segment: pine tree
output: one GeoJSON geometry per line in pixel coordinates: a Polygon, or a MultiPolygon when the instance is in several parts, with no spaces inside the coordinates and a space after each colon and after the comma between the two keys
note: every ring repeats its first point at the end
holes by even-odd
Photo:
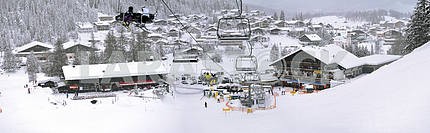
{"type": "Polygon", "coordinates": [[[96,64],[100,63],[99,58],[100,60],[100,55],[99,57],[95,51],[90,51],[89,56],[89,64],[96,64]]]}
{"type": "Polygon", "coordinates": [[[293,51],[288,48],[284,48],[281,52],[281,56],[284,56],[289,54],[293,51]]]}
{"type": "Polygon", "coordinates": [[[402,37],[398,39],[392,46],[388,52],[388,54],[395,55],[403,55],[403,52],[402,52],[406,45],[407,45],[405,41],[404,37],[402,37]]]}
{"type": "Polygon", "coordinates": [[[81,64],[82,60],[81,57],[82,59],[82,57],[80,52],[75,52],[74,54],[75,56],[72,64],[75,65],[81,65],[82,63],[81,64]]]}
{"type": "Polygon", "coordinates": [[[221,63],[223,60],[221,54],[217,53],[215,54],[211,57],[213,61],[218,62],[216,63],[221,63]]]}
{"type": "Polygon", "coordinates": [[[427,29],[427,33],[426,36],[427,34],[426,40],[429,41],[430,41],[430,1],[428,0],[426,2],[425,16],[426,14],[424,22],[424,27],[422,28],[427,29]]]}
{"type": "Polygon", "coordinates": [[[381,54],[383,42],[382,41],[384,40],[381,39],[378,39],[376,42],[375,47],[374,51],[375,49],[375,54],[381,54]]]}
{"type": "Polygon", "coordinates": [[[272,16],[274,20],[279,20],[279,18],[276,12],[275,12],[273,16],[272,16]]]}
{"type": "Polygon", "coordinates": [[[273,61],[277,60],[279,57],[279,49],[277,45],[273,45],[270,52],[270,60],[273,61]]]}
{"type": "Polygon", "coordinates": [[[136,37],[135,33],[132,33],[131,35],[131,39],[130,39],[128,44],[130,45],[128,46],[129,48],[127,52],[126,53],[127,61],[130,62],[135,61],[135,56],[134,58],[133,50],[135,49],[136,45],[136,37]]]}
{"type": "Polygon", "coordinates": [[[27,62],[26,60],[27,66],[27,72],[29,79],[29,81],[35,81],[36,79],[36,73],[40,72],[39,71],[39,65],[38,61],[33,52],[32,50],[29,55],[27,57],[27,62]]]}
{"type": "Polygon", "coordinates": [[[126,36],[125,35],[125,28],[121,28],[119,31],[120,35],[117,40],[117,45],[118,47],[116,48],[122,49],[119,47],[123,47],[127,45],[128,40],[126,36]]]}
{"type": "Polygon", "coordinates": [[[15,72],[17,70],[18,66],[18,58],[12,53],[12,49],[10,45],[9,44],[6,44],[5,48],[4,46],[4,54],[2,68],[3,69],[7,72],[15,72]]]}
{"type": "Polygon", "coordinates": [[[285,21],[286,17],[285,19],[285,14],[283,10],[282,10],[280,14],[279,20],[281,20],[285,21]]]}
{"type": "Polygon", "coordinates": [[[103,55],[104,61],[102,62],[106,63],[109,63],[109,59],[115,49],[116,46],[114,45],[117,45],[116,37],[114,36],[112,31],[108,33],[106,37],[105,44],[104,57],[103,55]]]}
{"type": "Polygon", "coordinates": [[[359,57],[362,57],[370,55],[370,53],[367,47],[363,46],[359,46],[355,49],[357,50],[354,50],[353,54],[359,57]]]}
{"type": "Polygon", "coordinates": [[[151,55],[152,55],[150,46],[148,44],[151,42],[148,39],[148,33],[144,31],[142,32],[137,34],[136,37],[136,41],[134,49],[132,49],[133,53],[133,57],[135,58],[135,61],[141,61],[148,60],[151,55]]]}
{"type": "Polygon", "coordinates": [[[62,44],[65,42],[61,39],[58,39],[56,43],[55,44],[55,49],[53,54],[51,55],[49,60],[50,64],[48,71],[48,76],[55,76],[62,77],[64,76],[63,72],[62,67],[67,65],[67,57],[64,50],[62,44]]]}
{"type": "Polygon", "coordinates": [[[73,65],[86,65],[90,63],[89,54],[89,52],[87,51],[77,51],[73,54],[75,54],[75,58],[73,62],[73,65]]]}
{"type": "Polygon", "coordinates": [[[430,14],[429,16],[429,11],[426,11],[426,7],[428,10],[428,4],[427,0],[418,0],[417,7],[416,7],[413,15],[412,16],[410,23],[409,22],[408,27],[406,30],[406,42],[409,44],[404,48],[403,53],[408,53],[412,51],[416,48],[419,47],[424,44],[430,40],[428,32],[429,33],[430,33],[429,28],[429,20],[430,14]]]}
{"type": "MultiPolygon", "coordinates": [[[[89,52],[89,56],[88,58],[89,62],[87,63],[92,64],[97,64],[101,61],[97,60],[99,59],[98,56],[94,50],[92,50],[89,52]]],[[[90,39],[91,43],[91,48],[96,49],[96,42],[93,31],[91,35],[91,41],[90,39]]]]}
{"type": "Polygon", "coordinates": [[[163,48],[163,46],[164,45],[161,44],[157,45],[156,51],[158,52],[156,52],[160,60],[162,56],[163,57],[164,57],[166,53],[165,52],[163,48]]]}
{"type": "Polygon", "coordinates": [[[116,38],[113,34],[113,32],[109,32],[106,38],[105,42],[106,46],[104,56],[104,62],[107,63],[122,63],[126,62],[125,55],[124,57],[125,51],[126,40],[123,32],[119,34],[121,34],[119,39],[116,38]]]}

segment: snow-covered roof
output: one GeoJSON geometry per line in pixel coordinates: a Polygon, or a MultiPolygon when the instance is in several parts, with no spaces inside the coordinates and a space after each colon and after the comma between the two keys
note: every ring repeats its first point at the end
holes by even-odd
{"type": "Polygon", "coordinates": [[[63,45],[63,49],[67,49],[77,45],[82,45],[87,47],[91,47],[91,45],[88,41],[88,43],[83,43],[71,41],[61,44],[63,45]]]}
{"type": "Polygon", "coordinates": [[[164,74],[168,74],[169,72],[161,61],[147,61],[145,62],[132,62],[128,63],[106,64],[84,65],[63,66],[62,68],[64,73],[65,80],[74,80],[91,79],[106,78],[123,77],[138,76],[151,75],[164,74]]]}
{"type": "Polygon", "coordinates": [[[114,16],[106,14],[99,12],[97,13],[98,17],[112,17],[114,16]]]}
{"type": "Polygon", "coordinates": [[[158,37],[163,38],[163,35],[161,34],[155,33],[152,33],[148,34],[148,37],[158,37]]]}
{"type": "Polygon", "coordinates": [[[345,68],[346,69],[352,68],[363,65],[363,63],[358,57],[338,46],[334,44],[330,44],[323,47],[311,46],[302,47],[299,49],[290,53],[290,54],[286,55],[270,64],[271,65],[273,65],[287,57],[288,57],[298,52],[302,51],[308,54],[326,64],[337,64],[345,68]]]}
{"type": "Polygon", "coordinates": [[[334,39],[332,40],[337,41],[346,41],[347,38],[343,36],[336,36],[332,38],[334,39]]]}
{"type": "Polygon", "coordinates": [[[77,24],[80,29],[90,29],[95,28],[92,26],[94,25],[88,22],[78,22],[77,24]]]}
{"type": "Polygon", "coordinates": [[[251,40],[255,38],[268,38],[268,37],[261,35],[256,35],[254,36],[253,37],[252,35],[251,40]]]}
{"type": "Polygon", "coordinates": [[[310,41],[314,41],[313,42],[317,41],[321,41],[322,39],[316,34],[307,34],[303,35],[310,39],[310,41]]]}
{"type": "Polygon", "coordinates": [[[294,31],[305,31],[305,28],[301,27],[296,27],[298,28],[294,28],[294,31]]]}
{"type": "Polygon", "coordinates": [[[158,40],[155,42],[156,44],[161,43],[167,43],[165,44],[170,43],[168,41],[164,39],[159,39],[161,40],[158,40]]]}
{"type": "Polygon", "coordinates": [[[181,51],[181,53],[188,52],[186,51],[193,50],[194,49],[199,51],[203,51],[204,50],[200,47],[198,47],[194,46],[194,47],[187,48],[181,51]]]}
{"type": "Polygon", "coordinates": [[[277,21],[273,22],[274,24],[285,23],[287,23],[283,20],[275,20],[277,21]]]}
{"type": "Polygon", "coordinates": [[[251,28],[252,31],[257,30],[265,30],[263,28],[259,27],[254,27],[256,28],[251,28]]]}
{"type": "Polygon", "coordinates": [[[156,19],[154,20],[155,24],[157,22],[166,22],[168,20],[162,19],[156,19]]]}
{"type": "Polygon", "coordinates": [[[287,24],[295,24],[299,22],[303,22],[301,21],[296,20],[292,20],[290,21],[286,21],[287,24]]]}
{"type": "Polygon", "coordinates": [[[274,74],[262,74],[260,77],[262,82],[267,82],[276,81],[279,79],[276,77],[272,75],[274,74]]]}
{"type": "Polygon", "coordinates": [[[401,58],[401,56],[397,55],[371,55],[369,56],[361,57],[360,60],[367,65],[380,65],[395,61],[401,58]]]}
{"type": "Polygon", "coordinates": [[[49,49],[53,49],[54,47],[52,45],[45,43],[43,43],[38,41],[35,41],[31,42],[15,49],[16,54],[17,53],[21,53],[20,52],[24,51],[33,47],[39,46],[44,47],[49,49]]]}
{"type": "Polygon", "coordinates": [[[277,27],[273,27],[269,29],[270,31],[275,30],[283,30],[281,28],[277,27]]]}
{"type": "Polygon", "coordinates": [[[313,28],[322,28],[322,26],[317,24],[312,25],[313,28]]]}
{"type": "Polygon", "coordinates": [[[97,22],[94,22],[94,25],[100,25],[98,26],[102,25],[106,25],[110,26],[109,22],[105,21],[101,21],[97,22]]]}
{"type": "Polygon", "coordinates": [[[177,28],[171,28],[170,27],[169,32],[175,31],[176,32],[180,30],[177,28]]]}

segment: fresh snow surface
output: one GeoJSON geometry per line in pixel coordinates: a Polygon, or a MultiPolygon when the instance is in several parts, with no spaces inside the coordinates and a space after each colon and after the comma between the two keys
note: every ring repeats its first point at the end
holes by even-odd
{"type": "Polygon", "coordinates": [[[326,25],[329,24],[333,26],[335,28],[355,27],[361,26],[367,24],[368,22],[350,21],[345,18],[346,17],[332,16],[325,16],[321,17],[318,17],[310,19],[312,20],[308,20],[306,21],[310,21],[314,24],[317,24],[322,23],[326,25]]]}
{"type": "Polygon", "coordinates": [[[430,99],[428,95],[430,91],[424,84],[429,80],[424,76],[430,73],[426,69],[430,67],[430,48],[430,42],[421,48],[393,63],[383,67],[375,72],[343,85],[314,94],[282,95],[277,98],[277,108],[265,111],[259,111],[249,114],[241,112],[233,112],[227,113],[221,112],[226,103],[218,103],[213,99],[202,98],[202,94],[198,93],[200,86],[193,89],[176,87],[177,90],[195,93],[177,93],[173,96],[166,96],[163,100],[145,99],[130,96],[126,93],[117,92],[118,101],[112,105],[113,98],[100,98],[102,103],[93,105],[87,100],[74,101],[65,98],[65,94],[51,94],[49,88],[35,88],[29,95],[23,87],[26,82],[26,75],[22,70],[13,74],[5,74],[0,76],[1,91],[0,106],[4,111],[0,114],[0,127],[2,133],[17,132],[131,132],[153,132],[157,133],[178,132],[196,133],[207,132],[217,133],[222,132],[287,132],[291,133],[300,132],[308,133],[315,132],[329,133],[336,132],[342,133],[347,132],[357,133],[368,132],[405,133],[403,132],[426,133],[430,131],[430,99]],[[67,106],[53,105],[49,102],[60,102],[66,100],[67,106]],[[208,109],[203,108],[203,102],[208,102],[208,109]]]}
{"type": "Polygon", "coordinates": [[[399,55],[371,55],[369,56],[361,57],[360,60],[364,63],[368,65],[378,65],[387,63],[392,62],[402,57],[399,55]]]}

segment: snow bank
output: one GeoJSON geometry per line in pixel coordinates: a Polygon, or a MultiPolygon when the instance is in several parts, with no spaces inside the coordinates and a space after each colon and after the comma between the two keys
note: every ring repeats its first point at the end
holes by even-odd
{"type": "Polygon", "coordinates": [[[308,100],[317,101],[313,104],[323,116],[317,116],[313,119],[318,119],[329,122],[322,125],[332,127],[344,127],[345,131],[351,130],[353,132],[430,132],[430,114],[430,98],[428,95],[430,89],[423,84],[429,81],[426,75],[430,74],[427,70],[430,66],[430,58],[428,58],[430,51],[430,43],[426,43],[423,47],[419,48],[410,54],[391,64],[383,67],[371,74],[360,79],[356,80],[349,84],[342,85],[326,91],[308,100]]]}

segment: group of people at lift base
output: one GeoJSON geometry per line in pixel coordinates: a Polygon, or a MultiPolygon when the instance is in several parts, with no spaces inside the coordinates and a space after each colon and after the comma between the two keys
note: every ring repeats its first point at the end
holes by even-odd
{"type": "MultiPolygon", "coordinates": [[[[315,85],[308,84],[304,84],[297,88],[295,86],[290,92],[290,94],[294,96],[296,94],[300,92],[305,94],[309,93],[318,92],[318,88],[317,90],[315,85]],[[300,91],[301,90],[303,91],[300,91]]],[[[282,90],[281,93],[281,95],[286,95],[287,90],[286,92],[286,90],[282,90]]],[[[279,89],[281,89],[280,87],[279,89]]]]}

